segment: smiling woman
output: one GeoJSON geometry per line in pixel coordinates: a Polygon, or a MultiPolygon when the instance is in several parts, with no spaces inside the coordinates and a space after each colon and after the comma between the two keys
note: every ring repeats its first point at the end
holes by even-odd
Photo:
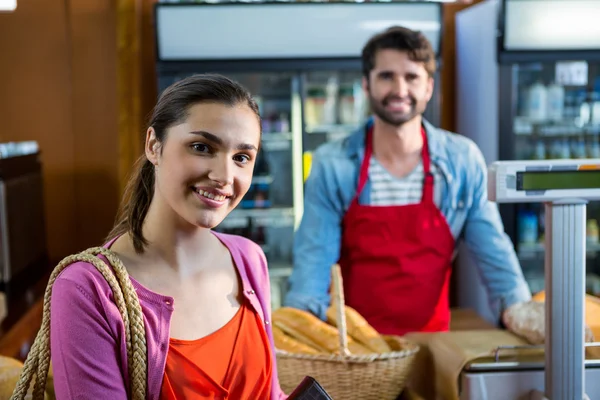
{"type": "MultiPolygon", "coordinates": [[[[216,233],[212,231],[239,203],[250,187],[261,136],[260,119],[257,106],[249,93],[236,82],[220,75],[196,75],[177,82],[163,92],[154,110],[145,138],[145,150],[128,185],[117,222],[105,245],[124,265],[140,302],[145,326],[148,359],[147,399],[198,399],[227,398],[280,399],[285,397],[279,386],[270,320],[270,290],[265,256],[259,246],[242,237],[216,233]]],[[[85,262],[77,262],[60,273],[53,286],[51,302],[51,354],[57,398],[127,398],[130,391],[126,329],[109,285],[95,267],[85,262]]]]}

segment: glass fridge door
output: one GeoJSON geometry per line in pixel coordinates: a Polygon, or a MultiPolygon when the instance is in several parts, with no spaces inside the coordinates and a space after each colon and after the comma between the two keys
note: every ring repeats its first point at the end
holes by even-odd
{"type": "Polygon", "coordinates": [[[312,153],[321,145],[347,136],[356,130],[365,120],[368,114],[368,103],[362,88],[362,75],[360,71],[342,71],[331,70],[303,73],[302,85],[303,133],[303,177],[305,181],[310,172],[312,153]]]}
{"type": "Polygon", "coordinates": [[[306,73],[304,83],[304,105],[303,109],[305,138],[304,147],[305,151],[313,151],[322,144],[345,136],[356,130],[365,119],[368,109],[367,102],[362,88],[360,72],[322,71],[306,73]]]}
{"type": "MultiPolygon", "coordinates": [[[[570,62],[526,63],[512,65],[513,89],[516,99],[515,117],[513,121],[513,149],[514,159],[575,159],[600,158],[600,65],[583,61],[570,62]]],[[[544,206],[540,204],[518,204],[516,208],[516,245],[523,270],[533,294],[544,288],[544,206]]],[[[598,225],[600,221],[600,202],[589,202],[587,211],[587,292],[600,297],[600,247],[598,237],[598,225]]]]}

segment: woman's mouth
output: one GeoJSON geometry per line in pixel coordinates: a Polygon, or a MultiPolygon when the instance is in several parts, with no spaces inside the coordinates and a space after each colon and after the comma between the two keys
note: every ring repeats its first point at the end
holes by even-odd
{"type": "Polygon", "coordinates": [[[196,193],[207,198],[218,201],[223,201],[227,198],[225,195],[217,194],[210,193],[210,192],[199,189],[195,191],[197,192],[196,193]]]}
{"type": "Polygon", "coordinates": [[[197,188],[192,188],[197,197],[206,205],[211,208],[218,208],[224,205],[231,196],[226,194],[220,193],[220,191],[216,190],[197,188]]]}

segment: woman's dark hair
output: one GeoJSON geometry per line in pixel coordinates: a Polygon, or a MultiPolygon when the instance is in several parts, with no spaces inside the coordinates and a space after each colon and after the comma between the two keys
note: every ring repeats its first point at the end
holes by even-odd
{"type": "Polygon", "coordinates": [[[417,62],[422,62],[430,77],[436,73],[436,60],[435,53],[430,42],[421,32],[398,26],[393,26],[371,38],[364,47],[362,51],[362,64],[363,76],[368,79],[371,71],[374,67],[376,54],[379,50],[389,49],[407,52],[410,60],[417,62]]]}
{"type": "MultiPolygon", "coordinates": [[[[233,106],[240,104],[245,104],[255,112],[260,123],[259,109],[251,94],[240,84],[226,77],[215,74],[200,74],[185,78],[171,85],[162,92],[153,111],[148,126],[154,128],[158,142],[163,144],[169,128],[184,122],[188,115],[188,111],[190,107],[199,103],[217,103],[233,106]]],[[[155,172],[155,167],[143,154],[137,161],[132,175],[127,184],[117,217],[116,223],[109,235],[108,240],[129,232],[136,253],[142,253],[148,243],[142,232],[142,227],[154,194],[155,172]]]]}

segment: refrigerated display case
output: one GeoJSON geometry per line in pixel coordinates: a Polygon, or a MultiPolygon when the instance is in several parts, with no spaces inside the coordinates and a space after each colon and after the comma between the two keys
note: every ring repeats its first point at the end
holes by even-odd
{"type": "MultiPolygon", "coordinates": [[[[473,139],[482,150],[488,164],[497,160],[557,159],[600,158],[600,27],[592,16],[600,14],[600,1],[594,0],[505,0],[483,2],[458,13],[456,18],[457,48],[457,131],[473,139]]],[[[544,288],[544,207],[540,204],[518,204],[500,206],[505,230],[513,242],[531,292],[535,294],[544,288]]],[[[468,306],[491,318],[493,313],[487,306],[482,286],[473,281],[477,275],[472,261],[466,251],[460,251],[456,292],[461,306],[468,306]]],[[[600,245],[598,239],[598,224],[600,220],[600,203],[591,201],[587,209],[587,292],[600,297],[600,245]]]]}
{"type": "MultiPolygon", "coordinates": [[[[423,31],[439,55],[442,16],[440,4],[427,2],[406,2],[402,3],[283,3],[155,4],[155,15],[157,60],[156,65],[159,92],[177,80],[195,73],[220,73],[239,81],[253,93],[259,104],[263,130],[261,149],[256,164],[252,186],[238,207],[215,229],[245,236],[261,245],[267,257],[273,286],[272,300],[274,308],[278,307],[287,288],[287,278],[291,272],[293,235],[303,213],[303,184],[310,171],[311,153],[321,144],[344,137],[356,129],[368,114],[368,103],[362,90],[361,49],[371,36],[395,24],[423,31]]],[[[440,106],[439,82],[425,115],[432,123],[439,124],[440,106]]]]}

